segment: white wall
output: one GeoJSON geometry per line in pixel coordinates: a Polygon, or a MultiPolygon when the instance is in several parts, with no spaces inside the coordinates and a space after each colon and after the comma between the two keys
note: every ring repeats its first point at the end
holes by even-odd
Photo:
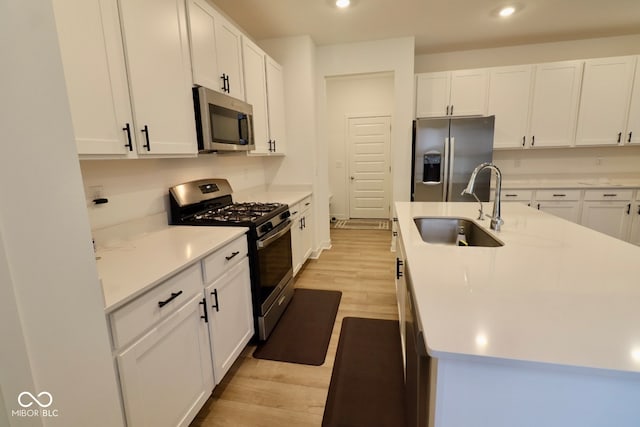
{"type": "Polygon", "coordinates": [[[566,60],[640,54],[640,34],[636,35],[569,41],[523,45],[495,48],[417,55],[415,59],[415,73],[512,65],[528,64],[566,60]]]}
{"type": "Polygon", "coordinates": [[[264,164],[275,160],[258,157],[248,157],[243,153],[235,154],[207,155],[191,159],[153,159],[131,160],[94,160],[80,161],[86,197],[86,202],[92,229],[107,227],[169,210],[168,197],[168,190],[171,186],[192,180],[204,178],[224,178],[228,179],[234,191],[265,185],[264,164]],[[109,200],[108,204],[94,205],[92,202],[95,185],[103,188],[102,196],[109,200]]]}
{"type": "Polygon", "coordinates": [[[0,13],[0,50],[3,60],[0,93],[0,127],[3,139],[0,145],[0,222],[0,276],[2,291],[0,310],[4,322],[8,313],[10,324],[3,324],[0,382],[7,412],[17,408],[17,390],[37,393],[47,390],[54,397],[50,410],[57,409],[60,416],[33,420],[10,417],[11,426],[33,425],[56,426],[99,426],[110,427],[123,425],[116,374],[113,364],[101,290],[96,268],[82,186],[56,33],[51,0],[3,2],[0,13]],[[24,359],[16,365],[10,364],[16,356],[24,359]],[[30,376],[25,365],[28,360],[30,376]]]}
{"type": "Polygon", "coordinates": [[[286,156],[278,163],[271,163],[266,172],[268,183],[275,186],[311,186],[313,192],[314,226],[314,252],[330,246],[328,215],[328,196],[327,171],[320,166],[316,135],[316,46],[309,36],[263,40],[259,41],[260,46],[283,67],[287,147],[286,156]]]}
{"type": "Polygon", "coordinates": [[[330,207],[330,215],[339,219],[348,218],[349,180],[349,162],[347,146],[347,118],[355,116],[391,116],[394,102],[394,84],[393,73],[375,73],[373,74],[327,78],[326,86],[327,90],[327,133],[329,148],[328,156],[329,174],[329,188],[333,197],[330,207]]]}
{"type": "Polygon", "coordinates": [[[392,133],[391,137],[393,189],[392,201],[408,201],[410,197],[411,129],[413,114],[414,84],[414,49],[415,41],[412,37],[367,42],[325,46],[318,48],[317,64],[318,110],[318,167],[329,171],[328,158],[329,146],[328,123],[327,78],[349,75],[387,72],[393,74],[394,98],[391,106],[392,120],[392,133]]]}

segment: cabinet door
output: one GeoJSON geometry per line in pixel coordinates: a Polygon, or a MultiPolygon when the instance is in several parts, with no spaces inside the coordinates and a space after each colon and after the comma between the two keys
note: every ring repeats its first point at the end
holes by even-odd
{"type": "Polygon", "coordinates": [[[307,208],[303,212],[302,226],[303,224],[302,233],[301,251],[302,259],[302,266],[304,264],[311,254],[313,249],[313,216],[310,203],[309,201],[307,208]]]}
{"type": "Polygon", "coordinates": [[[451,74],[451,83],[449,116],[456,116],[485,115],[487,110],[488,82],[488,72],[484,69],[478,69],[474,70],[467,70],[453,71],[451,74]]]}
{"type": "Polygon", "coordinates": [[[188,426],[213,390],[213,380],[210,350],[206,324],[202,318],[204,308],[199,295],[193,298],[174,314],[159,324],[137,342],[117,356],[120,379],[127,422],[131,426],[188,426]]]}
{"type": "Polygon", "coordinates": [[[268,153],[271,147],[269,135],[267,100],[266,73],[265,66],[265,53],[257,46],[244,37],[243,44],[245,90],[246,102],[253,106],[254,139],[256,148],[251,152],[256,153],[268,153]]]}
{"type": "Polygon", "coordinates": [[[269,129],[270,138],[273,142],[272,147],[272,152],[282,153],[286,153],[286,132],[285,111],[284,90],[283,71],[281,66],[271,58],[266,57],[266,71],[267,93],[268,107],[269,129]]]}
{"type": "Polygon", "coordinates": [[[291,219],[292,223],[291,232],[292,257],[293,271],[294,277],[298,272],[304,263],[302,254],[303,240],[303,227],[301,207],[300,203],[299,203],[291,207],[291,219]]]}
{"type": "Polygon", "coordinates": [[[537,204],[537,208],[542,211],[559,217],[575,223],[580,223],[580,202],[578,201],[555,202],[551,201],[539,201],[537,204]]]}
{"type": "Polygon", "coordinates": [[[416,79],[416,118],[431,117],[442,117],[448,115],[449,111],[449,103],[451,87],[450,72],[440,72],[436,73],[427,73],[417,74],[416,79]]]}
{"type": "Polygon", "coordinates": [[[227,82],[227,93],[235,98],[245,100],[244,89],[244,84],[242,66],[242,36],[239,30],[238,30],[226,20],[218,15],[215,20],[215,27],[216,49],[218,64],[218,74],[226,76],[227,82]]]}
{"type": "Polygon", "coordinates": [[[191,67],[186,27],[185,4],[183,0],[121,0],[120,6],[136,129],[139,154],[171,154],[196,155],[197,148],[193,107],[191,67]]]}
{"type": "Polygon", "coordinates": [[[135,155],[133,143],[129,149],[126,130],[127,124],[134,132],[120,27],[117,3],[113,0],[55,0],[53,4],[56,20],[62,60],[78,153],[89,155],[116,155],[125,157],[130,154],[135,155]]]}
{"type": "Polygon", "coordinates": [[[222,80],[218,71],[218,65],[216,53],[215,23],[213,13],[213,9],[203,0],[188,0],[189,28],[189,32],[191,51],[193,82],[198,85],[206,87],[214,90],[222,91],[222,80]]]}
{"type": "Polygon", "coordinates": [[[632,216],[630,232],[628,241],[633,244],[640,246],[640,200],[637,200],[635,204],[632,205],[631,210],[631,214],[632,216]]]}
{"type": "Polygon", "coordinates": [[[566,61],[555,63],[535,65],[535,80],[530,125],[531,147],[568,146],[572,144],[575,134],[583,64],[583,61],[566,61]]]}
{"type": "Polygon", "coordinates": [[[576,145],[615,145],[623,143],[634,74],[636,58],[632,56],[587,60],[585,66],[582,87],[578,125],[576,137],[576,145]]]}
{"type": "Polygon", "coordinates": [[[211,345],[211,351],[213,358],[213,369],[216,385],[220,382],[238,357],[254,333],[254,327],[248,258],[244,257],[242,261],[237,264],[226,273],[206,288],[207,307],[209,312],[209,329],[211,345]]]}
{"type": "Polygon", "coordinates": [[[584,201],[583,206],[581,224],[587,227],[620,239],[624,239],[626,235],[631,213],[630,202],[622,201],[614,201],[610,202],[602,201],[584,201]]]}
{"type": "Polygon", "coordinates": [[[494,138],[494,148],[517,148],[525,146],[532,84],[532,65],[512,67],[496,68],[490,71],[488,105],[488,115],[495,115],[494,138]]]}
{"type": "Polygon", "coordinates": [[[640,144],[640,60],[637,60],[638,64],[636,66],[635,76],[631,98],[627,125],[626,129],[625,140],[626,143],[635,144],[640,144]]]}

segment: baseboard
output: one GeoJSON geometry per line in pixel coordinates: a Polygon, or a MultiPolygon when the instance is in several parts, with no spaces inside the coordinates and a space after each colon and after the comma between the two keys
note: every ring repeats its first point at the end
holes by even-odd
{"type": "Polygon", "coordinates": [[[331,249],[332,245],[330,240],[323,242],[316,250],[312,251],[311,255],[310,256],[311,259],[317,259],[321,256],[322,251],[331,249]]]}

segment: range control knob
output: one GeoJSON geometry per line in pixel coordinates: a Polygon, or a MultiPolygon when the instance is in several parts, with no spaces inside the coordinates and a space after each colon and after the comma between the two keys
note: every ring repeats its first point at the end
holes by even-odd
{"type": "Polygon", "coordinates": [[[290,217],[291,215],[290,211],[287,210],[281,214],[280,215],[280,219],[283,220],[284,220],[290,217]]]}
{"type": "Polygon", "coordinates": [[[260,232],[261,234],[265,234],[269,232],[269,231],[273,229],[273,226],[271,222],[267,222],[260,227],[260,232]]]}

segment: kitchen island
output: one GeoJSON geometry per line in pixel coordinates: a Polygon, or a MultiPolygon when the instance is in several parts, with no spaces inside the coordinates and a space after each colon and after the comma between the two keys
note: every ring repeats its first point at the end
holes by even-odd
{"type": "MultiPolygon", "coordinates": [[[[418,203],[398,202],[395,206],[398,220],[399,246],[408,291],[413,299],[415,320],[419,325],[430,361],[428,426],[636,426],[640,425],[640,278],[637,264],[640,260],[640,248],[518,203],[502,204],[503,227],[499,233],[489,230],[489,219],[477,221],[478,203],[418,203]],[[505,244],[500,247],[465,247],[425,243],[413,221],[417,217],[461,217],[473,220],[505,244]]],[[[401,320],[407,317],[400,302],[401,320]]]]}

